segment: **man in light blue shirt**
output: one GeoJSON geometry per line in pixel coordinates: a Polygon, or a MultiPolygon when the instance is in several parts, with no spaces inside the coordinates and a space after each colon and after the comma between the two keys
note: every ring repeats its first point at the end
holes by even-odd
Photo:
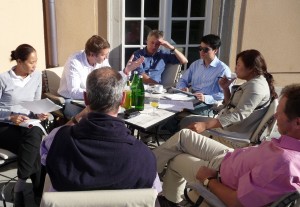
{"type": "Polygon", "coordinates": [[[231,77],[231,71],[229,67],[224,63],[217,58],[216,54],[218,50],[221,45],[221,40],[217,35],[209,34],[201,38],[201,42],[199,47],[200,59],[199,59],[192,63],[179,80],[176,87],[181,90],[185,91],[189,91],[189,88],[191,88],[191,92],[195,94],[201,104],[197,105],[194,110],[190,111],[191,113],[205,116],[209,115],[212,104],[213,104],[224,99],[224,95],[222,90],[218,82],[219,78],[224,76],[231,77]]]}

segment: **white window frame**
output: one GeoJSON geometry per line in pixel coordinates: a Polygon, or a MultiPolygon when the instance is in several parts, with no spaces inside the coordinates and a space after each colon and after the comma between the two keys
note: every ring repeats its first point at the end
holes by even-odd
{"type": "MultiPolygon", "coordinates": [[[[125,21],[134,20],[141,21],[140,35],[140,39],[143,39],[144,25],[144,20],[155,20],[159,21],[159,29],[164,31],[166,41],[171,41],[171,31],[170,22],[173,20],[186,20],[188,24],[186,34],[186,42],[188,42],[189,35],[189,25],[191,20],[204,20],[204,35],[211,33],[212,16],[213,0],[206,0],[205,17],[189,17],[191,16],[183,17],[171,17],[172,7],[172,0],[160,0],[160,6],[159,17],[144,17],[144,0],[141,0],[141,17],[125,17],[125,1],[127,0],[122,0],[121,6],[122,10],[121,21],[121,35],[121,52],[122,56],[121,61],[121,67],[124,68],[127,60],[124,60],[125,56],[125,48],[134,48],[138,47],[142,48],[145,46],[141,41],[139,45],[125,45],[125,21]]],[[[188,57],[188,47],[197,47],[200,43],[197,44],[177,44],[176,47],[180,47],[185,49],[185,56],[188,57]]],[[[188,2],[188,15],[190,14],[191,6],[191,0],[187,0],[188,2]]]]}

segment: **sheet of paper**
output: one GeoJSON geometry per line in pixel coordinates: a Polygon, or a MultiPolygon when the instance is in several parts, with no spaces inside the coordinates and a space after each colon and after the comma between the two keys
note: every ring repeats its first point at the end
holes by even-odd
{"type": "Polygon", "coordinates": [[[25,102],[20,105],[27,109],[31,111],[35,114],[38,114],[50,112],[63,108],[62,107],[57,105],[47,98],[45,99],[37,100],[35,101],[25,102]]]}
{"type": "Polygon", "coordinates": [[[191,101],[195,99],[194,96],[190,96],[180,93],[177,93],[173,94],[165,94],[164,97],[171,100],[186,101],[191,101]]]}
{"type": "Polygon", "coordinates": [[[184,109],[188,109],[192,110],[194,109],[193,102],[187,101],[168,100],[161,99],[160,102],[159,107],[160,109],[164,109],[173,111],[177,111],[178,112],[183,110],[184,109]]]}

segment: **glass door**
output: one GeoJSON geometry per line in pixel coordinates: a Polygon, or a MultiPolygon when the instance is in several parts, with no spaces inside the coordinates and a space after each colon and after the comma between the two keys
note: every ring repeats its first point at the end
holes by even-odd
{"type": "Polygon", "coordinates": [[[165,34],[165,39],[175,46],[178,49],[189,59],[189,64],[184,66],[184,70],[195,60],[199,58],[199,54],[197,48],[200,42],[200,38],[205,34],[210,33],[212,6],[212,1],[206,0],[123,0],[122,23],[122,55],[122,69],[130,57],[135,50],[145,47],[147,35],[150,30],[156,29],[163,30],[165,34]]]}

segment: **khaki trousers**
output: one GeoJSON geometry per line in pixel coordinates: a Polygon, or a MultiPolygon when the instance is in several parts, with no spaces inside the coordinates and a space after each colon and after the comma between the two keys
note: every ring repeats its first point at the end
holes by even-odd
{"type": "Polygon", "coordinates": [[[207,166],[214,169],[219,170],[220,165],[226,153],[234,150],[216,141],[197,133],[187,129],[183,129],[174,135],[163,144],[153,151],[157,159],[157,168],[158,172],[162,172],[166,164],[168,164],[163,184],[163,192],[165,197],[169,200],[176,203],[181,201],[186,182],[199,182],[195,177],[200,166],[207,166]]]}

